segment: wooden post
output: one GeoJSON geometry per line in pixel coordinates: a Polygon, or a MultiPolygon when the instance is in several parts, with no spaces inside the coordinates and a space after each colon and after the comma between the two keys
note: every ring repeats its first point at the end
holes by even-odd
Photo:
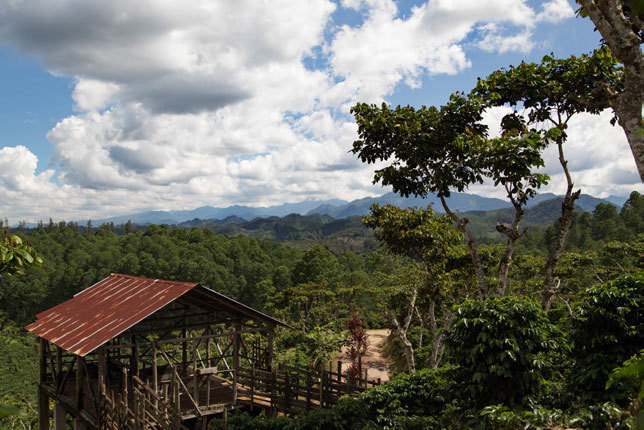
{"type": "Polygon", "coordinates": [[[290,406],[290,374],[287,370],[284,375],[285,388],[284,389],[284,413],[287,414],[290,406]]]}
{"type": "Polygon", "coordinates": [[[327,407],[331,406],[330,405],[329,399],[329,395],[330,387],[329,386],[332,379],[332,377],[331,373],[327,372],[325,372],[324,377],[324,394],[323,392],[324,398],[324,405],[327,407]]]}
{"type": "MultiPolygon", "coordinates": [[[[187,342],[185,341],[183,342],[182,343],[182,373],[186,374],[187,366],[187,342]]],[[[183,322],[182,334],[182,338],[185,339],[187,338],[187,318],[186,313],[184,310],[184,314],[182,322],[183,322]]]]}
{"type": "Polygon", "coordinates": [[[78,417],[74,419],[73,424],[73,430],[87,430],[87,427],[84,421],[83,421],[78,417]]]}
{"type": "Polygon", "coordinates": [[[223,430],[227,430],[228,429],[227,424],[227,419],[228,411],[227,407],[225,407],[223,412],[222,427],[223,430]]]}
{"type": "Polygon", "coordinates": [[[56,401],[54,411],[54,430],[66,430],[66,411],[64,406],[58,401],[56,401]]]}
{"type": "MultiPolygon", "coordinates": [[[[152,369],[153,385],[153,389],[156,394],[158,394],[158,380],[157,357],[157,346],[156,341],[155,341],[152,346],[152,369]]],[[[157,407],[158,406],[155,398],[155,407],[157,407]]]]}
{"type": "Polygon", "coordinates": [[[311,402],[311,375],[310,371],[307,371],[306,376],[306,411],[310,410],[311,402]]]}
{"type": "Polygon", "coordinates": [[[98,374],[99,392],[101,396],[104,396],[106,392],[106,376],[107,378],[106,371],[107,370],[106,361],[105,350],[101,347],[98,351],[98,374]]]}
{"type": "Polygon", "coordinates": [[[133,405],[132,409],[134,413],[134,425],[136,429],[139,429],[143,427],[142,423],[141,425],[140,403],[139,394],[137,389],[133,389],[133,405]]]}
{"type": "Polygon", "coordinates": [[[58,347],[56,349],[56,366],[55,385],[57,390],[62,380],[62,365],[63,367],[62,358],[62,348],[58,347]]]}
{"type": "Polygon", "coordinates": [[[128,384],[127,369],[123,368],[122,374],[123,380],[123,395],[125,408],[127,411],[128,405],[128,384]]]}
{"type": "Polygon", "coordinates": [[[337,379],[338,383],[337,392],[337,397],[338,399],[341,397],[342,377],[342,361],[338,360],[337,363],[337,379]]]}
{"type": "Polygon", "coordinates": [[[85,365],[85,361],[84,357],[78,356],[77,360],[76,375],[76,406],[79,412],[83,409],[83,388],[84,374],[83,369],[85,365]]]}
{"type": "Polygon", "coordinates": [[[40,383],[43,384],[46,382],[47,363],[46,346],[46,340],[40,337],[40,383]]]}
{"type": "Polygon", "coordinates": [[[324,376],[325,372],[323,368],[320,374],[319,396],[319,407],[323,408],[324,406],[324,376]]]}
{"type": "MultiPolygon", "coordinates": [[[[211,356],[211,340],[209,337],[206,341],[206,360],[205,367],[210,368],[212,363],[211,356]]],[[[206,391],[207,389],[206,398],[206,405],[209,406],[210,404],[211,379],[211,378],[208,374],[206,377],[206,391]]],[[[209,325],[206,332],[211,335],[211,329],[209,325]]]]}
{"type": "Polygon", "coordinates": [[[49,430],[49,397],[42,389],[38,389],[38,425],[39,430],[49,430]]]}
{"type": "Polygon", "coordinates": [[[198,379],[197,370],[198,372],[197,365],[197,354],[196,341],[192,339],[192,344],[193,366],[193,385],[194,383],[193,392],[193,397],[198,409],[199,405],[199,390],[198,379]]]}
{"type": "Polygon", "coordinates": [[[276,373],[276,369],[273,369],[271,375],[271,381],[270,394],[271,398],[270,402],[271,408],[271,413],[275,413],[275,408],[274,406],[276,402],[275,401],[275,388],[277,377],[276,373]]]}
{"type": "Polygon", "coordinates": [[[211,339],[209,338],[205,341],[207,341],[206,346],[206,367],[211,367],[212,360],[211,359],[211,339]]]}
{"type": "Polygon", "coordinates": [[[131,350],[130,370],[131,374],[131,375],[139,377],[139,360],[138,353],[139,355],[138,345],[136,345],[136,336],[132,336],[132,342],[134,345],[131,350]]]}
{"type": "Polygon", "coordinates": [[[180,389],[180,384],[178,380],[175,380],[174,383],[175,390],[174,390],[176,398],[174,399],[176,406],[178,412],[181,413],[181,407],[180,398],[181,394],[180,389]]]}
{"type": "Polygon", "coordinates": [[[266,358],[267,362],[266,364],[268,372],[272,371],[273,365],[274,338],[274,327],[271,327],[267,334],[268,345],[267,350],[266,358]]]}
{"type": "MultiPolygon", "coordinates": [[[[237,403],[238,381],[238,375],[240,367],[241,362],[240,353],[240,334],[233,334],[233,372],[234,370],[233,379],[233,404],[236,405],[237,403]]],[[[237,321],[234,325],[234,331],[241,331],[241,323],[237,321]]]]}

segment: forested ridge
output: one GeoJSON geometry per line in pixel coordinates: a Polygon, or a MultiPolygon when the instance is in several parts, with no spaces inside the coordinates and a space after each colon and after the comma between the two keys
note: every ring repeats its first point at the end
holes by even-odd
{"type": "MultiPolygon", "coordinates": [[[[579,209],[582,196],[568,163],[580,154],[569,153],[569,120],[613,109],[613,122],[623,127],[641,170],[641,98],[631,97],[625,86],[641,81],[623,54],[602,46],[591,53],[562,59],[546,55],[541,61],[502,68],[479,80],[469,93],[455,92],[442,106],[394,106],[357,103],[349,110],[356,120],[357,136],[350,151],[363,163],[374,165],[373,183],[388,187],[401,197],[427,199],[431,194],[442,209],[373,204],[365,217],[335,220],[325,215],[260,218],[245,222],[192,221],[182,226],[88,225],[51,221],[29,232],[23,221],[15,234],[4,234],[0,243],[0,348],[7,357],[0,372],[6,428],[28,427],[34,423],[37,349],[33,338],[20,328],[40,312],[114,272],[181,281],[195,281],[287,322],[296,330],[280,329],[276,335],[275,361],[296,366],[319,368],[348,344],[354,347],[363,327],[390,329],[385,348],[394,380],[353,397],[343,397],[336,406],[287,417],[255,416],[244,412],[232,414],[227,425],[235,429],[629,429],[644,426],[644,196],[634,191],[620,209],[611,204],[597,204],[591,213],[579,209]],[[507,208],[486,212],[460,212],[449,197],[455,193],[489,183],[505,194],[507,208]],[[548,147],[556,149],[562,176],[546,175],[544,155],[548,147]],[[566,190],[560,198],[531,205],[547,185],[566,190]],[[504,108],[495,134],[484,120],[486,110],[504,108]],[[623,104],[635,100],[632,112],[623,104]]],[[[615,2],[639,34],[642,30],[641,10],[633,10],[629,2],[615,2]]],[[[582,1],[579,13],[598,20],[595,3],[582,1]]],[[[220,428],[221,421],[213,420],[210,428],[220,428]]]]}
{"type": "MultiPolygon", "coordinates": [[[[20,328],[33,320],[35,314],[60,302],[114,272],[148,277],[198,282],[283,320],[300,330],[282,331],[278,337],[278,359],[300,365],[307,365],[331,357],[343,342],[344,322],[356,312],[370,328],[387,327],[386,309],[397,307],[402,314],[409,284],[418,281],[417,263],[408,258],[393,254],[385,249],[332,252],[323,246],[308,242],[304,248],[239,235],[229,236],[215,233],[208,228],[186,228],[151,225],[144,229],[118,234],[107,224],[90,231],[65,223],[53,223],[24,235],[44,260],[42,267],[30,267],[24,276],[5,276],[0,279],[0,302],[2,333],[0,348],[7,359],[0,375],[4,403],[20,407],[25,421],[34,420],[34,397],[37,380],[37,352],[33,338],[20,328]]],[[[575,311],[589,286],[606,284],[626,273],[635,273],[644,267],[644,237],[641,232],[644,215],[644,196],[634,192],[619,213],[613,205],[599,205],[593,213],[579,211],[576,215],[567,249],[563,255],[557,274],[567,281],[549,315],[562,331],[569,330],[575,320],[570,317],[568,307],[575,311]]],[[[537,295],[548,248],[555,225],[544,228],[531,227],[528,234],[519,240],[510,276],[512,295],[537,295]]],[[[407,335],[416,348],[416,368],[429,367],[432,348],[431,334],[427,326],[421,328],[419,320],[414,320],[407,335]],[[419,344],[421,329],[425,336],[424,346],[419,344]]],[[[374,396],[400,396],[399,390],[407,383],[419,384],[432,392],[441,388],[433,387],[435,375],[430,381],[420,380],[422,372],[411,380],[405,377],[377,394],[365,395],[363,401],[374,402],[374,396]]],[[[496,255],[502,252],[502,243],[492,243],[480,247],[487,275],[494,277],[496,255]]],[[[404,373],[406,365],[399,341],[392,337],[388,348],[394,373],[404,373]]],[[[463,247],[456,249],[452,263],[467,277],[472,272],[463,247]]],[[[553,373],[550,389],[560,390],[562,396],[568,388],[561,381],[561,372],[573,370],[562,368],[553,373]]],[[[417,411],[401,403],[403,415],[428,413],[424,405],[417,411]]],[[[622,397],[621,407],[627,408],[627,397],[622,397]]],[[[329,413],[344,413],[340,406],[329,413]]]]}

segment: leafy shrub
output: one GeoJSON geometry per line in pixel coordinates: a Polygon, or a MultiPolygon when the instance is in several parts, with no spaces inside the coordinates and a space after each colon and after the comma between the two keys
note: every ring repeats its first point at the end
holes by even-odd
{"type": "Polygon", "coordinates": [[[473,399],[480,406],[501,403],[511,406],[523,402],[527,396],[539,392],[542,376],[541,372],[549,365],[547,353],[560,349],[562,334],[548,319],[545,313],[537,303],[527,298],[506,297],[501,299],[491,299],[483,301],[468,301],[457,307],[455,319],[446,339],[450,360],[459,366],[454,376],[462,385],[463,393],[473,399]]]}
{"type": "MultiPolygon", "coordinates": [[[[409,375],[403,375],[393,379],[386,384],[364,392],[358,399],[362,406],[379,426],[395,427],[403,417],[408,422],[407,418],[416,417],[439,417],[445,407],[451,400],[454,390],[454,384],[447,378],[452,368],[446,368],[435,371],[424,369],[409,375]]],[[[436,425],[423,428],[441,428],[436,425]]]]}
{"type": "Polygon", "coordinates": [[[627,275],[610,282],[591,287],[582,294],[581,301],[576,309],[576,315],[571,333],[572,355],[575,363],[572,377],[573,389],[585,397],[594,401],[613,400],[623,403],[628,401],[630,396],[617,383],[606,391],[606,384],[612,371],[644,347],[644,272],[631,275],[627,275]]]}
{"type": "MultiPolygon", "coordinates": [[[[251,416],[249,413],[241,411],[230,415],[227,424],[227,428],[235,430],[285,430],[290,428],[291,420],[287,418],[283,417],[268,418],[264,415],[260,415],[256,417],[251,416]]],[[[210,421],[209,428],[211,430],[219,430],[223,429],[222,420],[217,419],[210,421]]]]}
{"type": "Polygon", "coordinates": [[[506,429],[510,430],[519,429],[552,429],[567,428],[597,430],[611,429],[616,430],[627,430],[633,428],[633,420],[626,411],[611,403],[603,403],[583,409],[569,416],[556,409],[550,410],[537,405],[524,410],[518,409],[510,409],[504,405],[487,406],[481,410],[480,415],[487,427],[499,430],[506,429]]]}
{"type": "MultiPolygon", "coordinates": [[[[247,413],[237,413],[231,416],[228,422],[228,427],[235,430],[354,430],[388,428],[393,429],[442,429],[450,426],[455,414],[454,407],[448,404],[453,385],[445,376],[450,369],[436,371],[422,370],[410,375],[405,375],[395,378],[388,383],[366,391],[357,398],[342,397],[337,405],[330,409],[318,409],[299,415],[293,419],[279,418],[253,417],[247,413]]],[[[221,429],[221,421],[216,420],[210,425],[212,430],[221,429]]]]}

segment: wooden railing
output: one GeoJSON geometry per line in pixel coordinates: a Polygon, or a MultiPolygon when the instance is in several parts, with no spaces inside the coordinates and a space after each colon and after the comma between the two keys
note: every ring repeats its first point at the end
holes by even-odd
{"type": "MultiPolygon", "coordinates": [[[[331,364],[325,369],[305,369],[279,364],[269,371],[272,354],[267,350],[262,350],[259,343],[252,344],[247,352],[239,334],[244,330],[239,330],[227,345],[214,342],[216,350],[212,350],[211,339],[220,334],[201,336],[197,338],[172,340],[186,343],[181,358],[161,341],[149,342],[149,364],[144,368],[126,365],[118,366],[119,361],[110,361],[105,374],[110,383],[106,385],[99,382],[105,392],[99,413],[100,429],[180,429],[182,420],[200,418],[243,405],[265,409],[272,415],[283,414],[289,415],[316,408],[326,408],[338,403],[339,398],[344,395],[356,395],[369,388],[380,384],[380,380],[370,380],[365,372],[359,371],[357,376],[350,377],[342,371],[342,363],[338,361],[336,368],[331,364]],[[128,374],[133,367],[136,373],[128,374]]],[[[139,358],[139,363],[147,363],[139,358]]]]}
{"type": "Polygon", "coordinates": [[[344,395],[356,395],[371,387],[379,385],[380,381],[357,377],[352,379],[342,372],[340,363],[339,371],[304,369],[283,365],[278,365],[271,373],[253,368],[240,367],[237,377],[238,386],[238,401],[261,407],[268,408],[272,414],[282,413],[291,414],[315,408],[325,408],[337,404],[339,398],[344,395]]]}
{"type": "Polygon", "coordinates": [[[132,392],[130,397],[127,389],[118,393],[111,391],[105,393],[102,398],[99,416],[99,429],[104,430],[118,430],[129,429],[144,430],[161,428],[167,430],[187,429],[181,422],[181,415],[173,399],[179,399],[175,395],[180,391],[172,392],[165,391],[165,397],[156,392],[136,376],[132,376],[132,392]]]}

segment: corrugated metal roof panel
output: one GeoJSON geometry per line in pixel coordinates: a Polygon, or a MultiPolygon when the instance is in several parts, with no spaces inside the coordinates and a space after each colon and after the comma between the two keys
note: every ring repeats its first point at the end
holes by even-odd
{"type": "Polygon", "coordinates": [[[115,274],[82,291],[71,299],[37,315],[37,321],[25,327],[29,331],[79,356],[84,356],[197,286],[197,283],[177,282],[115,274]]]}

